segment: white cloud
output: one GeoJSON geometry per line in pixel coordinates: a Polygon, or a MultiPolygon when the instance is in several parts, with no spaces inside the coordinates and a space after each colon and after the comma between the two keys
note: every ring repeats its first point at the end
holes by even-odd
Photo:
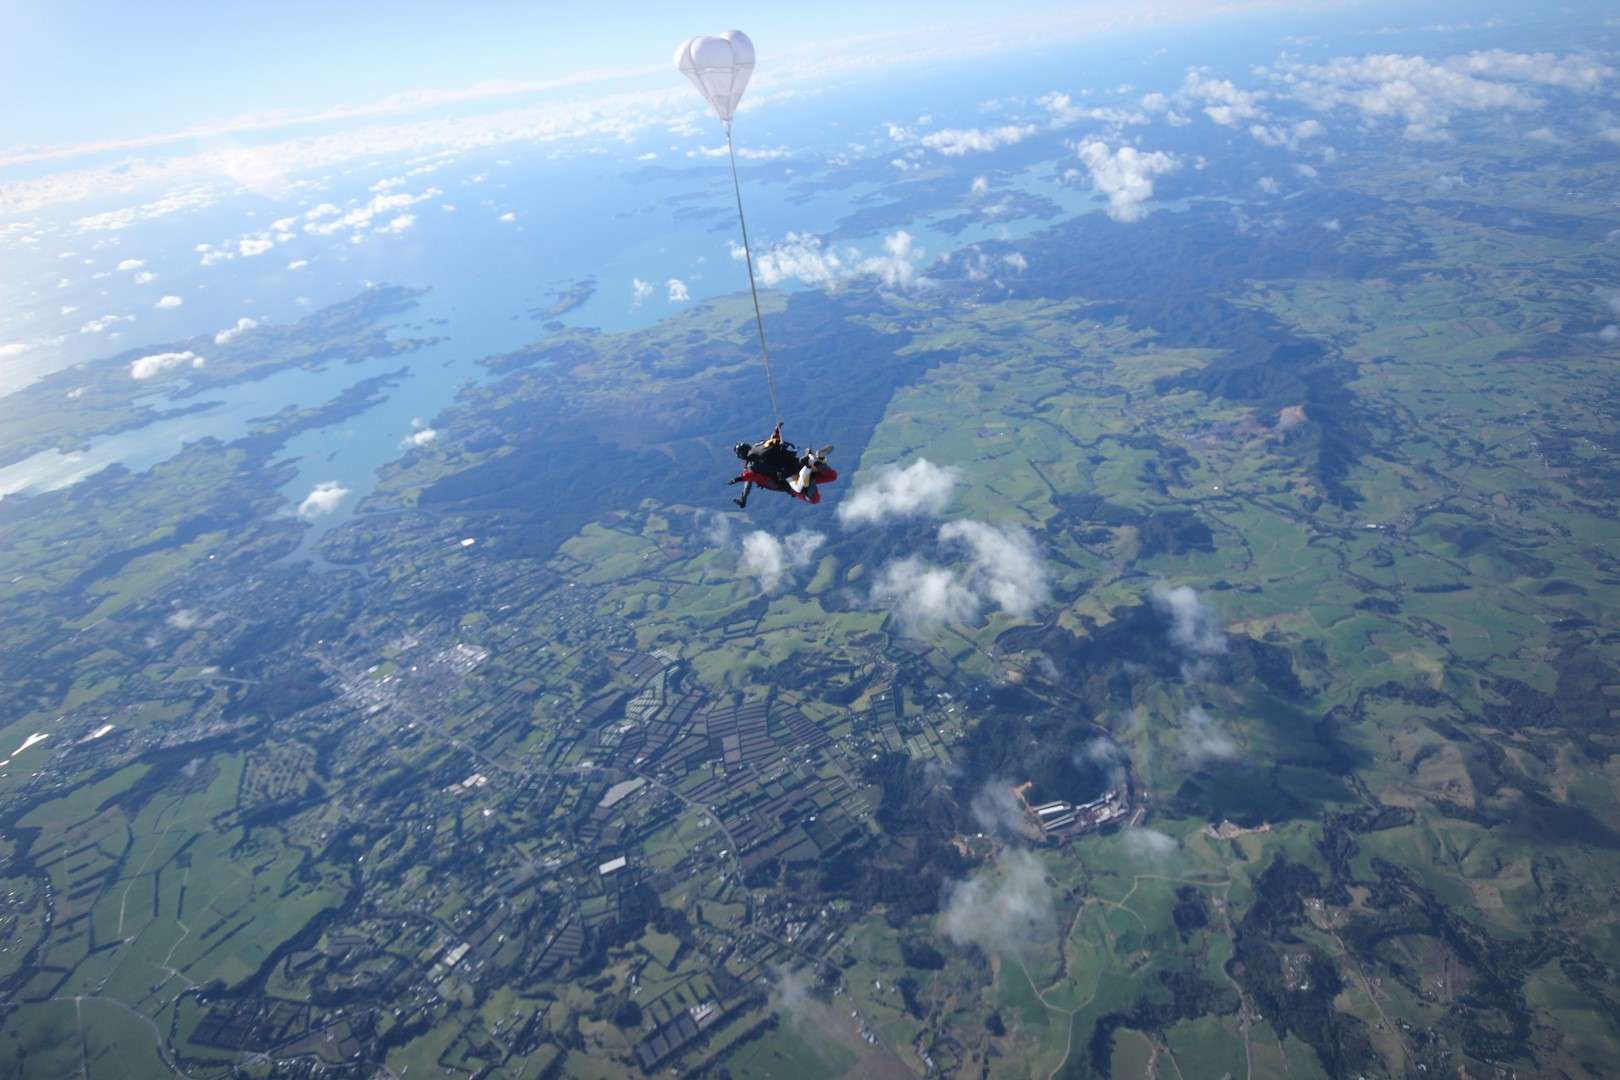
{"type": "MultiPolygon", "coordinates": [[[[785,159],[791,156],[791,151],[786,147],[767,148],[737,147],[734,152],[737,158],[747,160],[768,161],[785,159]]],[[[727,148],[723,145],[713,147],[700,147],[687,151],[685,156],[689,158],[728,158],[727,148]]]]}
{"type": "Polygon", "coordinates": [[[170,352],[148,355],[131,362],[129,370],[131,378],[138,380],[145,380],[167,371],[181,367],[202,368],[206,363],[206,359],[188,350],[181,352],[170,352]]]}
{"type": "Polygon", "coordinates": [[[287,265],[287,269],[293,271],[299,270],[305,268],[309,265],[309,260],[303,259],[290,261],[287,265]]]}
{"type": "Polygon", "coordinates": [[[1014,145],[1035,134],[1038,129],[1033,125],[1007,125],[992,129],[945,129],[923,136],[919,142],[945,156],[958,156],[973,152],[988,152],[1004,146],[1014,145]]]}
{"type": "Polygon", "coordinates": [[[752,532],[743,538],[739,566],[743,573],[758,579],[762,591],[768,594],[778,592],[793,572],[803,570],[811,565],[826,538],[822,533],[801,529],[782,540],[763,530],[752,532]]]}
{"type": "Polygon", "coordinates": [[[239,240],[238,247],[239,254],[244,257],[254,257],[265,253],[273,249],[276,241],[266,236],[260,236],[244,237],[239,240]]]}
{"type": "Polygon", "coordinates": [[[1122,835],[1122,840],[1128,856],[1139,862],[1162,862],[1174,853],[1179,845],[1175,839],[1164,833],[1153,829],[1142,827],[1132,827],[1125,830],[1122,835]]]}
{"type": "Polygon", "coordinates": [[[298,506],[296,512],[299,517],[308,520],[331,512],[352,492],[337,481],[325,481],[317,484],[298,506]]]}
{"type": "Polygon", "coordinates": [[[925,458],[920,458],[905,468],[885,467],[840,503],[837,516],[846,526],[876,524],[890,519],[918,516],[938,516],[947,507],[960,475],[957,468],[936,466],[925,458]]]}
{"type": "Polygon", "coordinates": [[[498,222],[505,223],[514,223],[517,219],[515,212],[508,211],[500,215],[497,219],[498,222]]]}
{"type": "Polygon", "coordinates": [[[1223,126],[1236,127],[1241,121],[1260,118],[1266,114],[1258,103],[1267,96],[1264,92],[1243,90],[1228,80],[1211,78],[1198,71],[1188,71],[1179,93],[1183,98],[1204,105],[1203,111],[1214,122],[1223,126]]]}
{"type": "Polygon", "coordinates": [[[1005,779],[992,779],[974,794],[969,804],[969,811],[983,832],[997,838],[1010,838],[1039,839],[1039,834],[1014,789],[1016,785],[1005,779]]]}
{"type": "Polygon", "coordinates": [[[137,284],[148,284],[158,279],[157,275],[149,271],[142,271],[132,275],[132,281],[137,284]]]}
{"type": "Polygon", "coordinates": [[[858,273],[875,276],[880,279],[884,285],[891,288],[910,289],[927,283],[927,279],[918,274],[917,269],[925,255],[924,250],[916,246],[914,239],[906,230],[899,230],[883,239],[884,254],[863,259],[857,266],[858,273]]]}
{"type": "Polygon", "coordinates": [[[201,618],[195,610],[181,608],[174,611],[167,617],[166,622],[172,627],[179,630],[190,630],[201,624],[201,618]]]}
{"type": "Polygon", "coordinates": [[[975,520],[957,520],[944,524],[939,531],[940,542],[947,544],[960,543],[971,553],[970,587],[978,594],[986,596],[1004,612],[1015,617],[1027,618],[1051,598],[1044,564],[1030,535],[1018,526],[997,527],[975,520]]]}
{"type": "Polygon", "coordinates": [[[1227,646],[1226,636],[1218,613],[1200,599],[1195,589],[1189,586],[1170,588],[1160,582],[1154,586],[1150,594],[1152,602],[1156,609],[1169,620],[1169,639],[1178,649],[1194,657],[1207,657],[1225,653],[1227,646]]]}
{"type": "Polygon", "coordinates": [[[886,565],[872,586],[871,594],[874,603],[892,610],[906,632],[915,636],[926,636],[946,623],[968,623],[976,618],[982,604],[979,595],[961,582],[953,571],[932,565],[913,555],[886,565]]]}
{"type": "Polygon", "coordinates": [[[438,432],[432,427],[422,427],[412,432],[404,441],[409,446],[420,448],[429,445],[438,438],[438,432]]]}
{"type": "Polygon", "coordinates": [[[1264,194],[1275,195],[1280,191],[1280,186],[1274,178],[1268,176],[1258,179],[1257,186],[1264,194]]]}
{"type": "Polygon", "coordinates": [[[652,296],[655,291],[653,284],[638,278],[633,278],[631,284],[633,297],[631,306],[638,309],[644,302],[652,296]]]}
{"type": "Polygon", "coordinates": [[[80,329],[80,333],[91,334],[99,334],[118,324],[134,321],[134,316],[128,315],[121,316],[108,314],[91,320],[83,324],[80,329]]]}
{"type": "MultiPolygon", "coordinates": [[[[217,201],[218,193],[211,185],[181,189],[148,203],[80,218],[72,223],[82,232],[122,230],[138,223],[184,210],[205,207],[217,201]]],[[[37,181],[30,199],[28,187],[22,183],[0,184],[0,201],[0,205],[11,202],[15,211],[21,212],[54,202],[92,195],[114,177],[102,174],[92,173],[67,179],[55,178],[58,182],[52,186],[49,177],[37,181]]]]}
{"type": "Polygon", "coordinates": [[[1119,128],[1130,125],[1149,123],[1149,117],[1142,112],[1105,106],[1083,106],[1076,103],[1069,94],[1052,92],[1038,97],[1037,102],[1051,114],[1051,127],[1056,128],[1067,127],[1084,120],[1098,121],[1119,128]]]}
{"type": "MultiPolygon", "coordinates": [[[[770,287],[785,281],[796,280],[809,285],[829,287],[834,286],[848,273],[840,257],[830,249],[824,249],[821,240],[815,236],[790,232],[782,243],[764,252],[756,261],[756,271],[761,284],[770,287]]],[[[732,245],[732,258],[741,259],[746,255],[740,245],[732,245]]]]}
{"type": "Polygon", "coordinates": [[[312,235],[326,236],[345,231],[361,231],[370,227],[373,219],[386,214],[395,214],[419,203],[441,196],[444,192],[430,187],[420,194],[398,193],[383,193],[374,195],[368,202],[345,212],[331,203],[322,203],[305,214],[304,231],[312,235]]]}
{"type": "Polygon", "coordinates": [[[1142,152],[1131,146],[1123,146],[1112,152],[1106,144],[1096,140],[1087,140],[1078,147],[1078,155],[1090,175],[1093,188],[1108,198],[1108,215],[1116,221],[1133,222],[1144,216],[1143,204],[1153,196],[1153,176],[1171,172],[1179,168],[1179,162],[1174,156],[1164,152],[1142,152]]]}
{"type": "Polygon", "coordinates": [[[25,343],[9,343],[0,346],[0,359],[14,357],[27,352],[33,347],[25,343]]]}
{"type": "Polygon", "coordinates": [[[1391,120],[1404,124],[1404,135],[1415,140],[1449,139],[1446,126],[1456,114],[1468,112],[1538,109],[1543,103],[1525,84],[1551,86],[1582,93],[1599,92],[1614,75],[1614,69],[1590,59],[1546,53],[1524,54],[1497,49],[1433,62],[1421,56],[1386,54],[1337,58],[1321,64],[1283,64],[1272,73],[1295,99],[1321,112],[1350,107],[1368,122],[1391,120]]]}
{"type": "Polygon", "coordinates": [[[1028,261],[1026,257],[1017,251],[1003,255],[1002,262],[1008,267],[1018,272],[1022,272],[1028,270],[1028,261]]]}
{"type": "Polygon", "coordinates": [[[1194,705],[1182,713],[1180,735],[1181,747],[1195,767],[1211,760],[1224,760],[1236,757],[1238,750],[1237,744],[1218,722],[1203,709],[1194,705]]]}
{"type": "MultiPolygon", "coordinates": [[[[754,265],[758,281],[767,288],[790,281],[832,289],[854,278],[865,276],[876,277],[885,287],[902,289],[921,288],[932,283],[918,272],[926,254],[907,231],[899,230],[883,239],[883,254],[864,257],[852,246],[841,256],[813,235],[789,232],[783,242],[756,256],[754,265]]],[[[743,260],[746,253],[740,245],[732,243],[730,248],[733,259],[743,260]]]]}
{"type": "Polygon", "coordinates": [[[145,260],[131,258],[120,261],[115,268],[117,271],[128,271],[141,269],[145,264],[145,260]]]}
{"type": "Polygon", "coordinates": [[[949,940],[961,946],[976,945],[991,954],[1020,954],[1036,948],[1053,946],[1055,933],[1054,896],[1039,858],[1026,851],[1009,848],[1002,852],[994,866],[983,868],[965,880],[948,886],[940,919],[940,929],[949,940]]]}
{"type": "Polygon", "coordinates": [[[216,345],[226,345],[246,331],[256,328],[259,324],[255,319],[247,317],[241,317],[234,326],[221,331],[215,334],[214,341],[216,345]]]}
{"type": "Polygon", "coordinates": [[[684,303],[690,300],[689,292],[685,283],[679,279],[671,278],[666,282],[668,303],[684,303]]]}
{"type": "Polygon", "coordinates": [[[374,231],[379,234],[386,234],[397,235],[409,229],[416,222],[416,215],[409,213],[398,215],[383,225],[377,227],[374,231]]]}
{"type": "Polygon", "coordinates": [[[154,305],[155,309],[165,310],[177,308],[183,305],[184,301],[182,297],[175,295],[165,295],[158,300],[154,305]]]}
{"type": "Polygon", "coordinates": [[[975,197],[987,194],[989,189],[989,184],[987,178],[982,176],[975,177],[970,186],[970,194],[975,197]]]}

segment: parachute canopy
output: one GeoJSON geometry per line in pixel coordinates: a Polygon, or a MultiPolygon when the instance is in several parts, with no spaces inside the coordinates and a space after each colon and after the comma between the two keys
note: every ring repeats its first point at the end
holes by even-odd
{"type": "Polygon", "coordinates": [[[754,68],[755,54],[751,40],[741,30],[730,30],[718,36],[701,35],[692,38],[679,47],[676,56],[677,67],[694,85],[713,108],[721,121],[729,126],[754,68]]]}

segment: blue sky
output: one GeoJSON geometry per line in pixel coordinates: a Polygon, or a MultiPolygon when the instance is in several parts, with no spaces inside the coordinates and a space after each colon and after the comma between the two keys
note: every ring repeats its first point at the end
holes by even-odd
{"type": "MultiPolygon", "coordinates": [[[[1486,13],[1479,4],[1431,3],[1418,6],[1366,0],[1043,0],[993,9],[979,0],[930,0],[926,3],[875,4],[858,0],[821,0],[815,4],[673,3],[635,0],[592,5],[503,1],[467,7],[436,2],[344,2],[295,0],[274,4],[69,2],[12,6],[0,16],[0,61],[7,69],[5,84],[22,106],[0,108],[0,165],[19,148],[75,146],[220,125],[233,118],[282,111],[301,114],[422,91],[462,91],[485,83],[534,83],[603,68],[642,74],[615,86],[662,86],[674,46],[687,35],[742,26],[760,43],[762,60],[777,65],[801,52],[834,57],[847,39],[849,50],[881,50],[884,35],[895,36],[897,60],[923,53],[1076,38],[1101,28],[1202,23],[1231,30],[1259,18],[1332,28],[1348,20],[1481,18],[1486,13]]],[[[1527,3],[1503,3],[1488,12],[1522,18],[1543,10],[1527,3]]],[[[1601,6],[1585,0],[1560,10],[1601,11],[1601,6]]],[[[592,91],[577,84],[560,91],[576,97],[592,91]]]]}
{"type": "MultiPolygon", "coordinates": [[[[311,109],[424,89],[458,89],[486,81],[538,80],[598,68],[666,67],[677,43],[688,35],[743,25],[768,51],[779,53],[791,44],[915,29],[924,6],[934,27],[984,28],[994,24],[984,4],[970,0],[934,0],[926,5],[890,5],[831,0],[814,4],[675,4],[637,0],[601,5],[543,3],[484,3],[472,8],[438,2],[351,3],[292,0],[274,5],[66,3],[13,6],[5,21],[7,79],[31,105],[0,122],[0,146],[122,138],[276,109],[311,109]]],[[[1016,21],[1042,19],[1046,8],[1073,14],[1088,4],[1024,4],[1016,21]]]]}

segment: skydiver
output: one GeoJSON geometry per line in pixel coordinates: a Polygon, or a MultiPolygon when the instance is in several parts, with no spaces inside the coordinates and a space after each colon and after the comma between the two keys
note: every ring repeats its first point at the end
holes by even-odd
{"type": "Polygon", "coordinates": [[[744,508],[754,483],[750,477],[750,473],[777,481],[785,486],[789,484],[789,478],[799,471],[800,461],[793,444],[782,439],[780,423],[767,439],[757,443],[738,443],[734,448],[735,455],[744,462],[744,471],[729,482],[733,485],[740,482],[745,485],[742,497],[732,501],[740,508],[744,508]]]}

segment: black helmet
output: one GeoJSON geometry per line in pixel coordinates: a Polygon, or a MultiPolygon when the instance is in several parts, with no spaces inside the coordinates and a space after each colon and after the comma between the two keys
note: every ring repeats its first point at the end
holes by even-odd
{"type": "Polygon", "coordinates": [[[746,460],[751,452],[752,447],[750,443],[743,442],[735,445],[733,450],[737,458],[746,460]]]}

